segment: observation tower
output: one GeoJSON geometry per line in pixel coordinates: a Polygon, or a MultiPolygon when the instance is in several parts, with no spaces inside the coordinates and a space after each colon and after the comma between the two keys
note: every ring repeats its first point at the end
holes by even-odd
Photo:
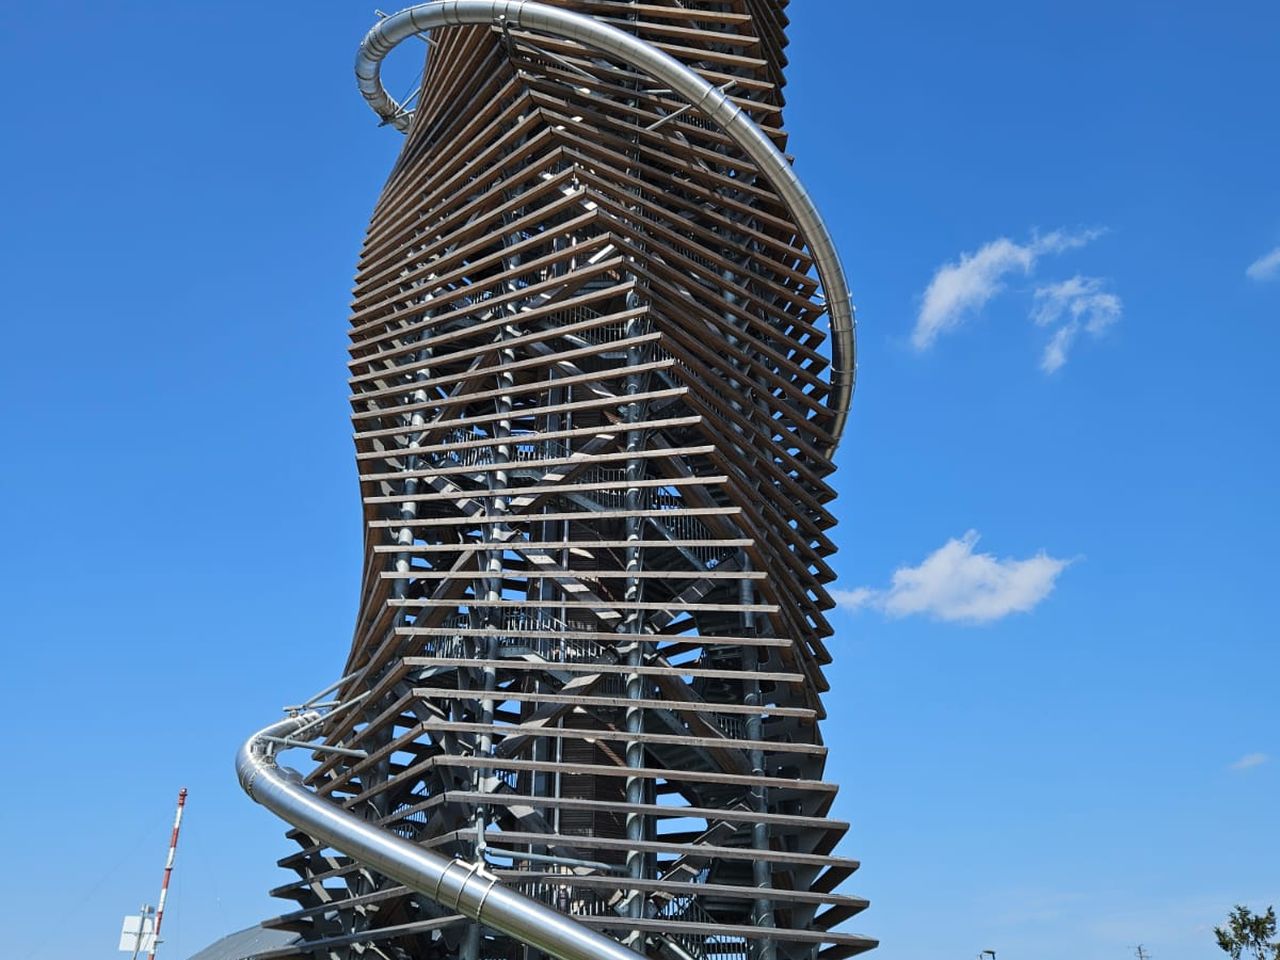
{"type": "Polygon", "coordinates": [[[263,956],[408,960],[636,960],[842,960],[876,944],[837,927],[867,906],[842,888],[858,864],[834,853],[848,825],[828,817],[837,787],[824,779],[823,694],[827,689],[832,455],[848,414],[855,367],[850,293],[826,227],[784,154],[785,0],[436,0],[382,19],[359,48],[358,85],[381,120],[405,136],[361,250],[351,321],[350,380],[365,537],[362,591],[350,655],[337,684],[250,739],[238,761],[249,794],[291,822],[298,850],[281,861],[298,879],[274,891],[293,906],[267,925],[298,933],[301,941],[263,956]],[[421,88],[406,105],[391,99],[380,82],[381,60],[402,41],[426,55],[421,88]],[[278,766],[277,753],[302,744],[311,763],[304,776],[278,766]]]}

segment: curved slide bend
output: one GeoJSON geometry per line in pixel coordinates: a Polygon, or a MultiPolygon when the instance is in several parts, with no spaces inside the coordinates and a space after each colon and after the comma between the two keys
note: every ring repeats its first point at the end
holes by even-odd
{"type": "MultiPolygon", "coordinates": [[[[361,45],[355,68],[361,92],[383,121],[405,131],[411,115],[384,91],[380,78],[380,63],[399,42],[433,29],[467,25],[503,24],[576,41],[648,74],[685,98],[691,107],[719,126],[755,163],[787,207],[812,256],[827,301],[832,333],[832,389],[826,401],[834,416],[832,438],[837,441],[847,418],[856,374],[853,310],[844,271],[829,233],[811,199],[772,140],[722,91],[664,52],[630,34],[591,17],[528,0],[434,0],[387,17],[371,30],[361,45]]],[[[276,765],[275,754],[282,748],[305,745],[289,738],[322,725],[326,715],[310,711],[275,723],[254,734],[239,751],[236,763],[240,781],[249,796],[306,834],[454,911],[562,960],[635,960],[637,953],[548,906],[506,887],[481,864],[448,859],[367,822],[307,789],[298,773],[276,765]]]]}
{"type": "Polygon", "coordinates": [[[255,733],[239,750],[236,763],[238,778],[249,797],[310,836],[471,919],[516,938],[560,960],[636,960],[637,954],[611,939],[530,898],[506,888],[480,865],[446,858],[422,848],[390,832],[371,825],[304,787],[300,774],[276,764],[275,755],[278,745],[292,746],[288,737],[325,720],[320,712],[309,712],[281,720],[255,733]]]}
{"type": "Polygon", "coordinates": [[[778,147],[731,98],[675,58],[638,38],[595,18],[530,0],[437,0],[405,9],[379,22],[361,43],[354,68],[361,93],[383,122],[405,132],[412,116],[385,89],[380,78],[380,63],[401,41],[435,28],[498,23],[572,40],[620,60],[662,82],[686,99],[692,108],[719,126],[753,161],[786,204],[811,254],[828,303],[832,335],[832,390],[829,402],[835,415],[832,437],[837,443],[848,418],[856,376],[855,317],[847,278],[829,231],[814,202],[778,147]]]}

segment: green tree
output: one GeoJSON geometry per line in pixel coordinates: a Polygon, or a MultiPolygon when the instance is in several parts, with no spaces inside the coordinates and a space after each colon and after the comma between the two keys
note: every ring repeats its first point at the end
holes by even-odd
{"type": "Polygon", "coordinates": [[[1274,940],[1277,928],[1277,920],[1274,907],[1268,907],[1266,914],[1254,914],[1246,907],[1237,905],[1229,916],[1226,927],[1216,927],[1214,931],[1220,948],[1234,960],[1249,957],[1255,960],[1280,960],[1280,943],[1274,940]]]}

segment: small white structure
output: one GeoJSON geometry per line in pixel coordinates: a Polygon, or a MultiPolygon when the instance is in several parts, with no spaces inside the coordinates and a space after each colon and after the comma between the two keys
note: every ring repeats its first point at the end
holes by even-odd
{"type": "Polygon", "coordinates": [[[155,946],[154,916],[149,914],[142,915],[131,915],[124,918],[119,944],[118,951],[129,952],[135,956],[141,953],[151,951],[155,946]]]}

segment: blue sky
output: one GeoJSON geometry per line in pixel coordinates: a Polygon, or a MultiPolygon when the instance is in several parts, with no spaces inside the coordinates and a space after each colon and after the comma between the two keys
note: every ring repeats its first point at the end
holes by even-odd
{"type": "MultiPolygon", "coordinates": [[[[800,174],[820,201],[845,256],[859,308],[860,383],[840,460],[839,589],[828,733],[841,814],[855,824],[843,850],[866,864],[849,886],[874,901],[855,926],[882,939],[885,958],[968,957],[992,947],[1002,960],[1128,957],[1143,942],[1156,960],[1214,957],[1211,928],[1235,902],[1280,904],[1280,709],[1277,705],[1277,349],[1280,345],[1280,8],[1270,3],[883,4],[802,0],[793,4],[788,123],[800,174]]],[[[173,959],[282,907],[264,892],[287,877],[272,862],[289,851],[280,824],[241,795],[230,766],[238,741],[286,702],[325,684],[344,659],[357,592],[360,530],[344,390],[345,313],[358,243],[398,136],[377,128],[354,90],[349,63],[373,11],[352,5],[120,4],[51,3],[0,10],[8,148],[0,156],[6,334],[0,555],[11,780],[0,801],[9,956],[24,960],[113,955],[120,916],[155,896],[176,788],[192,791],[166,930],[173,959]]]]}

